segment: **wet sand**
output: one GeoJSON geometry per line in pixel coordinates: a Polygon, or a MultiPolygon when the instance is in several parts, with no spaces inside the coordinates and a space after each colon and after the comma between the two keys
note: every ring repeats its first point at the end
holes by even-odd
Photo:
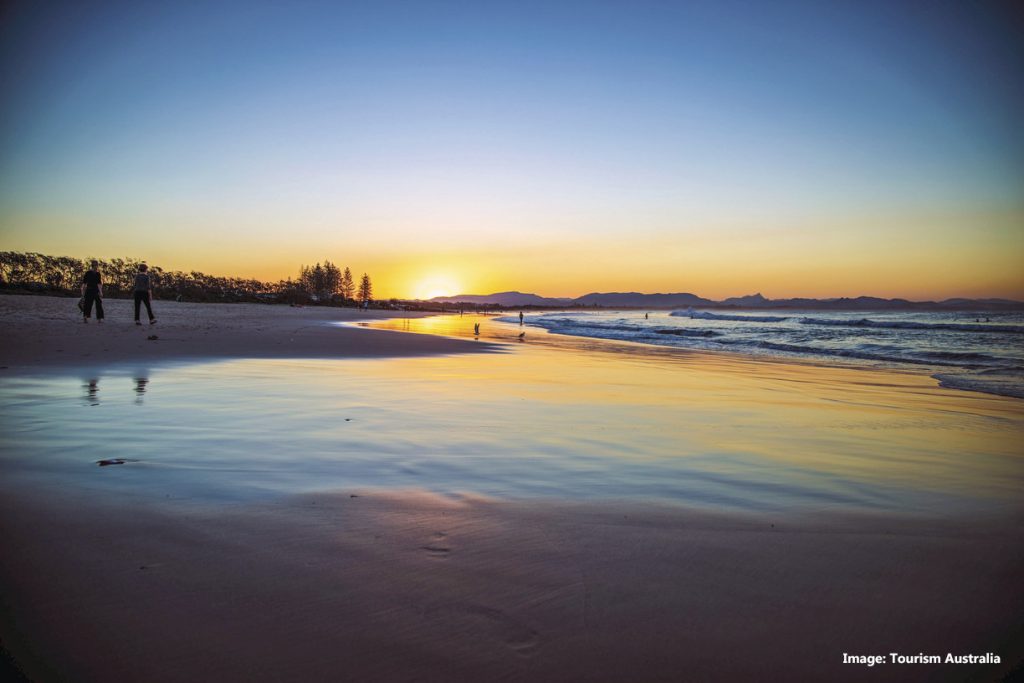
{"type": "MultiPolygon", "coordinates": [[[[140,490],[71,486],[58,479],[29,486],[14,478],[0,481],[0,638],[26,675],[37,680],[266,681],[368,680],[373,681],[998,680],[1024,658],[1024,515],[1012,500],[983,515],[801,512],[727,513],[636,500],[502,499],[355,488],[241,503],[165,498],[140,490]],[[842,655],[844,654],[999,654],[1000,665],[843,665],[842,655]]],[[[948,450],[997,457],[1009,481],[1021,474],[1008,445],[1019,431],[1020,402],[936,388],[928,378],[691,355],[673,374],[653,373],[643,396],[624,377],[647,377],[612,353],[564,366],[565,375],[551,376],[560,349],[535,354],[524,348],[478,368],[480,398],[506,387],[547,413],[566,402],[600,406],[611,418],[620,402],[671,402],[678,414],[722,426],[731,449],[774,432],[768,453],[776,462],[813,461],[826,436],[893,446],[893,464],[879,478],[927,477],[928,449],[912,450],[914,441],[941,440],[948,450]],[[610,371],[591,387],[584,379],[603,365],[610,371]],[[805,441],[788,432],[795,424],[807,431],[805,441]]],[[[212,345],[259,330],[270,340],[231,345],[232,353],[268,357],[315,357],[444,352],[478,348],[477,342],[372,330],[344,330],[317,324],[349,311],[183,305],[178,359],[224,354],[212,345]],[[298,346],[285,346],[287,331],[313,328],[298,346]]],[[[48,320],[0,296],[4,365],[17,368],[71,367],[96,360],[82,351],[70,361],[51,344],[80,337],[59,314],[48,320]],[[59,339],[32,344],[40,330],[59,339]]],[[[469,363],[428,359],[419,373],[465,375],[469,363]]],[[[862,460],[833,463],[837,478],[861,476],[862,460]]],[[[387,366],[386,376],[412,373],[404,360],[387,366]]],[[[157,352],[132,347],[129,324],[121,354],[157,352]]],[[[986,479],[986,490],[1000,496],[998,482],[986,479]]]]}

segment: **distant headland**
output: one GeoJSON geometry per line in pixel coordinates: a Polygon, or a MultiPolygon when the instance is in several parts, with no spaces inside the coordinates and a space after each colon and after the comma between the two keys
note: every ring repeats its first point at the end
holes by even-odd
{"type": "Polygon", "coordinates": [[[481,306],[555,308],[578,307],[670,309],[688,307],[717,308],[768,309],[865,310],[1015,310],[1024,309],[1024,302],[997,298],[972,299],[968,298],[952,298],[939,301],[915,301],[899,298],[888,299],[868,296],[828,298],[823,299],[803,298],[769,299],[759,293],[716,301],[690,293],[652,293],[626,292],[592,293],[576,298],[553,298],[515,291],[509,291],[484,295],[462,294],[454,296],[435,297],[429,301],[435,303],[481,306]]]}

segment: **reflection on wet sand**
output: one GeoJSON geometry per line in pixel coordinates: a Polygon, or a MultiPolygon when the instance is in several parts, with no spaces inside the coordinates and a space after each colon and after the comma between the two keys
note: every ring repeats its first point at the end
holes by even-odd
{"type": "Polygon", "coordinates": [[[135,403],[140,406],[143,402],[143,398],[149,381],[148,377],[134,377],[135,386],[134,390],[136,395],[135,403]]]}
{"type": "Polygon", "coordinates": [[[83,386],[85,393],[84,400],[87,405],[94,406],[99,406],[99,378],[87,379],[83,386]]]}
{"type": "Polygon", "coordinates": [[[496,315],[474,313],[470,314],[429,316],[420,318],[395,318],[355,323],[358,327],[364,327],[443,336],[469,338],[487,337],[492,340],[514,341],[520,333],[517,328],[513,334],[512,328],[495,322],[496,315]]]}
{"type": "MultiPolygon", "coordinates": [[[[746,510],[848,509],[945,514],[959,509],[1003,509],[1017,505],[1024,478],[1018,451],[1024,427],[1019,401],[944,389],[920,375],[745,360],[730,356],[694,353],[665,355],[575,352],[528,343],[508,353],[366,361],[252,360],[153,368],[160,375],[159,410],[141,415],[149,428],[146,462],[173,465],[173,475],[187,492],[199,488],[215,496],[244,497],[352,486],[412,488],[510,498],[551,495],[566,499],[605,497],[746,510]]],[[[110,383],[134,381],[134,402],[105,390],[103,425],[51,416],[45,397],[65,392],[59,379],[32,381],[24,391],[44,398],[36,403],[0,390],[7,428],[14,440],[23,426],[53,425],[50,433],[101,443],[105,457],[137,457],[137,453],[110,435],[141,416],[127,413],[151,394],[150,372],[111,375],[110,383]]],[[[0,458],[34,448],[29,433],[19,449],[0,449],[0,458]]]]}
{"type": "MultiPolygon", "coordinates": [[[[83,379],[82,389],[84,390],[83,401],[88,406],[100,406],[100,376],[83,379]]],[[[136,375],[133,379],[134,405],[142,405],[150,380],[148,376],[148,370],[142,372],[136,371],[136,375]]]]}

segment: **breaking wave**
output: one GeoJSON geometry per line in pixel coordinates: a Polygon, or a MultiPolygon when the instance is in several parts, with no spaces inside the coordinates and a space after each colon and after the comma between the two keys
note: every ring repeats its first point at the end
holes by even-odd
{"type": "Polygon", "coordinates": [[[677,317],[687,317],[693,319],[718,320],[731,321],[754,322],[763,322],[767,323],[776,322],[782,322],[788,320],[788,317],[772,316],[760,316],[712,313],[705,311],[699,311],[691,309],[671,311],[670,315],[677,317]]]}
{"type": "Polygon", "coordinates": [[[931,330],[944,330],[962,332],[1002,333],[1015,334],[1024,334],[1024,326],[1018,325],[1007,325],[983,323],[932,323],[913,321],[879,321],[866,318],[854,319],[840,319],[800,318],[800,324],[836,327],[846,327],[894,329],[931,330]]]}

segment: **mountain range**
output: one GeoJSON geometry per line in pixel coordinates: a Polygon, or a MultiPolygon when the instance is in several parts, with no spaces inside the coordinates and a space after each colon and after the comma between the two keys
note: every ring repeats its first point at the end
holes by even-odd
{"type": "Polygon", "coordinates": [[[515,291],[481,295],[465,294],[453,296],[435,297],[429,301],[440,303],[457,303],[511,307],[571,307],[580,306],[614,308],[672,308],[695,307],[736,308],[788,308],[834,310],[968,309],[1024,309],[1024,302],[994,298],[977,299],[953,298],[940,301],[912,301],[900,298],[889,299],[865,296],[821,299],[805,298],[769,299],[759,293],[717,301],[704,298],[691,293],[663,293],[647,294],[636,292],[591,293],[577,298],[553,298],[515,291]]]}

